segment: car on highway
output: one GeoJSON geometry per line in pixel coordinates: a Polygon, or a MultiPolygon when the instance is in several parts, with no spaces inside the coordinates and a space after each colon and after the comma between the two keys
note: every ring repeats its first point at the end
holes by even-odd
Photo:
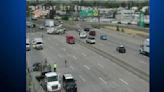
{"type": "Polygon", "coordinates": [[[41,63],[39,62],[37,62],[32,65],[32,70],[35,71],[40,71],[41,69],[41,63]]]}
{"type": "Polygon", "coordinates": [[[90,28],[84,28],[84,31],[89,32],[90,30],[90,28]]]}
{"type": "Polygon", "coordinates": [[[47,91],[45,92],[61,92],[61,86],[60,79],[59,75],[55,72],[48,72],[50,73],[46,73],[44,78],[41,83],[42,87],[47,91]]]}
{"type": "Polygon", "coordinates": [[[38,50],[43,49],[43,42],[42,38],[34,38],[32,42],[33,48],[38,49],[38,50]]]}
{"type": "Polygon", "coordinates": [[[41,25],[40,24],[39,29],[43,30],[44,28],[45,27],[41,25]]]}
{"type": "Polygon", "coordinates": [[[83,32],[83,29],[77,28],[76,31],[80,33],[82,30],[83,32]]]}
{"type": "Polygon", "coordinates": [[[65,28],[60,27],[58,28],[54,31],[56,35],[57,34],[64,34],[66,30],[65,28]]]}
{"type": "Polygon", "coordinates": [[[73,74],[64,74],[62,78],[63,86],[63,87],[65,91],[66,92],[77,92],[77,86],[76,81],[72,75],[73,74]]]}
{"type": "Polygon", "coordinates": [[[30,51],[30,40],[28,39],[26,39],[26,51],[30,51]]]}
{"type": "Polygon", "coordinates": [[[35,28],[37,26],[35,24],[28,21],[27,20],[26,25],[28,28],[35,28]]]}
{"type": "Polygon", "coordinates": [[[87,37],[87,33],[85,31],[81,31],[79,34],[79,37],[82,38],[86,38],[87,37]]]}
{"type": "Polygon", "coordinates": [[[95,41],[96,43],[95,37],[87,37],[86,42],[86,43],[95,44],[95,41]]]}
{"type": "Polygon", "coordinates": [[[126,50],[124,46],[122,45],[120,45],[120,46],[116,48],[116,51],[120,53],[126,53],[126,50]]]}
{"type": "Polygon", "coordinates": [[[96,31],[92,30],[90,31],[89,32],[89,36],[96,36],[96,31]]]}
{"type": "Polygon", "coordinates": [[[36,16],[32,16],[31,20],[32,19],[33,20],[37,20],[37,17],[36,16]]]}
{"type": "Polygon", "coordinates": [[[67,35],[66,38],[66,42],[70,44],[75,44],[75,37],[72,35],[67,35]]]}
{"type": "Polygon", "coordinates": [[[108,40],[107,35],[101,35],[100,38],[102,40],[107,40],[107,38],[108,40]]]}

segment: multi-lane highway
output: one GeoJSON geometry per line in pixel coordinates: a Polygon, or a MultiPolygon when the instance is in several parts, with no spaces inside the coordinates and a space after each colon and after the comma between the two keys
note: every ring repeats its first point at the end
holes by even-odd
{"type": "MultiPolygon", "coordinates": [[[[140,77],[131,71],[122,66],[117,63],[116,63],[109,58],[107,58],[91,49],[88,48],[84,45],[80,44],[80,42],[85,42],[85,39],[79,39],[78,33],[73,30],[69,30],[67,33],[73,34],[76,38],[76,44],[71,45],[66,43],[65,35],[51,35],[45,34],[47,33],[43,31],[39,32],[34,32],[39,28],[32,28],[30,31],[34,31],[31,33],[32,32],[27,33],[27,38],[34,39],[32,38],[41,37],[42,33],[43,34],[44,48],[43,50],[39,50],[31,49],[32,50],[26,53],[27,59],[28,64],[29,62],[29,67],[33,65],[32,64],[36,62],[40,62],[46,58],[47,58],[48,62],[48,63],[52,64],[57,63],[57,72],[61,74],[61,75],[65,73],[72,73],[73,75],[77,81],[78,87],[78,92],[149,92],[149,82],[143,78],[140,77]],[[68,62],[68,67],[65,67],[64,61],[67,60],[68,62]]],[[[123,34],[114,33],[103,30],[99,30],[95,29],[97,30],[96,42],[97,43],[92,45],[93,47],[98,49],[119,59],[123,61],[127,64],[137,69],[136,71],[138,70],[143,72],[144,74],[149,75],[149,58],[142,55],[138,54],[138,49],[141,42],[142,44],[142,38],[138,38],[140,39],[130,37],[123,34]],[[116,52],[116,47],[120,45],[120,44],[124,44],[125,45],[127,49],[127,53],[122,55],[116,52]],[[107,41],[103,41],[99,39],[100,34],[107,34],[109,38],[107,41]]],[[[40,22],[35,22],[40,25],[44,21],[38,21],[40,22]]],[[[27,32],[29,29],[27,27],[27,32]]],[[[77,25],[73,25],[71,26],[75,26],[77,25]]],[[[148,80],[148,76],[146,76],[147,78],[148,80]]]]}

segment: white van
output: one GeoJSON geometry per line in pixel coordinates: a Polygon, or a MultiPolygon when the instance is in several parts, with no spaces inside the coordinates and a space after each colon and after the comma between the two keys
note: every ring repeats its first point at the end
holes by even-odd
{"type": "Polygon", "coordinates": [[[42,38],[34,38],[32,42],[33,48],[38,49],[43,49],[43,42],[42,38]]]}
{"type": "Polygon", "coordinates": [[[139,53],[142,54],[149,55],[150,51],[150,45],[149,47],[150,42],[149,44],[150,40],[151,39],[145,39],[143,43],[143,45],[141,45],[139,49],[139,53]]]}

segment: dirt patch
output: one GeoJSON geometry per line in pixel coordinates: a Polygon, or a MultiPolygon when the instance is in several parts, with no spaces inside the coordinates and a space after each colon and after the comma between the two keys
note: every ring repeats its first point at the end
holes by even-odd
{"type": "MultiPolygon", "coordinates": [[[[119,31],[117,32],[123,32],[127,34],[135,36],[135,35],[145,37],[149,37],[149,33],[143,31],[139,31],[134,29],[124,28],[119,27],[119,31]]],[[[116,27],[104,26],[105,29],[108,29],[114,31],[118,31],[116,30],[117,28],[116,27]]]]}

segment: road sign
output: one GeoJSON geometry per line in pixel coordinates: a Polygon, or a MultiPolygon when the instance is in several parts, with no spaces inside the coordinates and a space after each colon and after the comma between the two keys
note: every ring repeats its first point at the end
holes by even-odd
{"type": "Polygon", "coordinates": [[[98,16],[98,10],[80,10],[80,16],[89,16],[87,17],[92,16],[98,16]]]}

